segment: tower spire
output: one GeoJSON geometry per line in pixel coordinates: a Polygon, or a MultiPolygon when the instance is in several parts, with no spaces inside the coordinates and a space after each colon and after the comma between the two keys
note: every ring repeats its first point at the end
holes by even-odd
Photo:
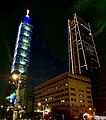
{"type": "Polygon", "coordinates": [[[29,17],[29,9],[27,9],[27,17],[29,17]]]}

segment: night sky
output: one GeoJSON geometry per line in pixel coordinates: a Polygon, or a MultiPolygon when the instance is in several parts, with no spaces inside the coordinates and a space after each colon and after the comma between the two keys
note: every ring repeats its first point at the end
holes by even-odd
{"type": "Polygon", "coordinates": [[[17,35],[18,27],[20,23],[23,19],[26,14],[26,11],[27,7],[30,11],[29,15],[31,19],[31,23],[33,26],[32,44],[31,48],[30,61],[27,84],[27,87],[33,87],[55,76],[65,72],[68,71],[68,49],[67,42],[68,44],[67,31],[67,20],[68,18],[73,19],[73,14],[75,13],[86,21],[90,23],[96,47],[100,61],[101,67],[99,73],[99,77],[97,83],[100,83],[101,80],[102,82],[101,86],[105,83],[106,77],[106,38],[106,1],[104,0],[76,0],[72,1],[64,0],[58,1],[60,0],[50,0],[52,1],[46,0],[45,1],[37,0],[29,1],[21,0],[21,2],[17,1],[11,2],[12,1],[1,3],[0,12],[0,101],[2,100],[6,93],[7,88],[7,84],[9,80],[10,73],[13,55],[14,53],[15,44],[17,35]]]}

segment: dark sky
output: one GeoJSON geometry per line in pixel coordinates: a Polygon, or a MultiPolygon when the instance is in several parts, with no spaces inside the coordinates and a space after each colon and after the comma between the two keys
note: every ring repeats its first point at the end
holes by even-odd
{"type": "Polygon", "coordinates": [[[34,1],[23,0],[19,1],[17,0],[13,2],[9,1],[5,1],[1,3],[0,12],[0,100],[2,99],[6,92],[7,86],[7,84],[9,80],[9,76],[11,68],[12,60],[14,52],[15,44],[17,35],[18,27],[20,23],[23,19],[26,13],[26,9],[28,8],[30,9],[30,13],[31,23],[33,26],[32,47],[31,45],[30,63],[28,77],[28,87],[32,87],[49,79],[55,76],[65,72],[68,70],[68,58],[67,49],[68,51],[67,45],[68,41],[67,36],[67,21],[68,17],[73,19],[73,14],[75,13],[85,20],[90,23],[93,35],[94,35],[94,39],[97,50],[101,65],[100,76],[101,81],[104,83],[104,80],[106,80],[106,54],[105,56],[106,50],[106,32],[105,34],[106,28],[106,1],[104,0],[76,0],[72,1],[64,0],[58,1],[60,0],[32,0],[34,1]]]}

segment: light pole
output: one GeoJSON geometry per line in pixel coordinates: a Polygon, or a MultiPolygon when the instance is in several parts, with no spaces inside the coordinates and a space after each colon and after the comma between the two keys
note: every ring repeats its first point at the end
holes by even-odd
{"type": "Polygon", "coordinates": [[[17,83],[16,96],[16,103],[13,113],[13,120],[16,120],[17,119],[19,115],[17,114],[19,114],[18,111],[20,104],[19,106],[20,98],[19,93],[20,89],[20,85],[21,73],[17,74],[13,74],[12,77],[15,81],[16,79],[18,83],[17,83]]]}
{"type": "Polygon", "coordinates": [[[44,109],[42,110],[43,112],[43,120],[44,118],[45,112],[48,114],[50,111],[50,107],[48,110],[49,105],[48,107],[48,103],[47,105],[41,105],[41,103],[38,103],[39,108],[40,106],[44,109]]]}
{"type": "Polygon", "coordinates": [[[45,108],[44,107],[46,106],[42,105],[43,109],[43,120],[44,118],[45,112],[45,108]]]}
{"type": "Polygon", "coordinates": [[[42,105],[40,104],[42,103],[38,103],[39,108],[41,105],[43,108],[43,118],[44,120],[45,108],[44,107],[46,106],[42,105]]]}

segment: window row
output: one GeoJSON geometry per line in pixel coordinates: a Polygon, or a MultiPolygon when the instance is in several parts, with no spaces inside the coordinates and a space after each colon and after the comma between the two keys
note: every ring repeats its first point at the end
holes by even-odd
{"type": "MultiPolygon", "coordinates": [[[[54,86],[56,87],[51,88],[47,90],[45,90],[37,94],[35,94],[36,96],[42,94],[46,93],[50,91],[53,91],[59,88],[66,86],[68,86],[68,83],[63,83],[65,84],[54,86]]],[[[62,89],[61,91],[68,90],[68,88],[64,88],[66,89],[62,89]]],[[[55,92],[61,92],[59,91],[61,90],[57,91],[55,92]]]]}
{"type": "MultiPolygon", "coordinates": [[[[63,92],[67,90],[69,90],[69,88],[63,88],[65,89],[58,90],[54,92],[50,93],[49,94],[49,95],[57,93],[63,92]]],[[[50,89],[48,90],[44,92],[45,91],[35,94],[35,96],[37,96],[41,94],[48,93],[46,92],[51,90],[50,89]]],[[[92,93],[90,91],[86,91],[87,95],[88,94],[92,93]]],[[[75,91],[75,88],[70,88],[70,90],[75,91]]],[[[71,93],[71,95],[76,96],[76,94],[75,93],[71,93]]],[[[79,92],[84,92],[84,90],[79,90],[79,92]]],[[[53,88],[52,90],[54,90],[53,88]]],[[[80,97],[81,97],[81,96],[80,95],[80,97]]],[[[83,96],[82,95],[82,97],[83,97],[83,96]]]]}
{"type": "MultiPolygon", "coordinates": [[[[57,96],[53,91],[52,93],[41,96],[37,96],[39,97],[35,96],[35,99],[38,99],[46,97],[49,98],[50,95],[50,98],[55,99],[53,98],[57,98],[71,95],[71,96],[75,97],[78,96],[74,93],[70,93],[69,95],[69,92],[61,94],[57,94],[57,96]],[[54,94],[54,95],[53,96],[53,94],[54,94]]],[[[84,95],[83,94],[79,94],[80,99],[81,98],[84,98],[84,95]]],[[[88,98],[93,98],[90,96],[90,95],[86,97],[88,98]]],[[[58,91],[57,93],[59,93],[58,91]]],[[[51,100],[51,99],[50,99],[50,100],[51,100]]]]}

